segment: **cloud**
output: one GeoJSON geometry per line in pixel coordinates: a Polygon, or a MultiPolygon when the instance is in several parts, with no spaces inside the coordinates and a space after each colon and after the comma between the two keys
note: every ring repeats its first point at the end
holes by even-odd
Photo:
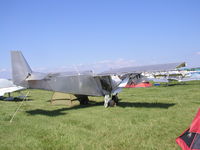
{"type": "Polygon", "coordinates": [[[0,69],[0,72],[7,72],[9,70],[2,68],[4,69],[0,69]]]}
{"type": "Polygon", "coordinates": [[[38,72],[48,72],[48,68],[44,67],[37,67],[39,68],[34,68],[31,70],[38,72]]]}
{"type": "Polygon", "coordinates": [[[11,70],[3,68],[1,69],[0,70],[0,78],[9,78],[7,79],[11,78],[11,70]]]}
{"type": "Polygon", "coordinates": [[[200,51],[199,50],[196,54],[196,55],[200,55],[200,51]]]}

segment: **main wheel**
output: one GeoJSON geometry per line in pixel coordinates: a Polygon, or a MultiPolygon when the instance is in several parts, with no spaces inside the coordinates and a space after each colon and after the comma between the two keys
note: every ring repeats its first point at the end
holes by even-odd
{"type": "Polygon", "coordinates": [[[81,105],[87,105],[89,102],[89,100],[87,99],[80,99],[79,101],[81,105]]]}
{"type": "Polygon", "coordinates": [[[110,100],[108,104],[109,107],[114,107],[116,104],[117,103],[113,100],[110,100]]]}
{"type": "Polygon", "coordinates": [[[119,100],[117,95],[113,95],[112,98],[113,101],[117,104],[118,104],[119,100]]]}
{"type": "Polygon", "coordinates": [[[76,96],[79,101],[81,105],[87,105],[89,102],[88,96],[82,95],[76,95],[76,96]]]}

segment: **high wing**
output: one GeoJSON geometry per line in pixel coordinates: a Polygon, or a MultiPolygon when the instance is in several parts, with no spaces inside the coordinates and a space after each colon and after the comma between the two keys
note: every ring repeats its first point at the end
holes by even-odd
{"type": "Polygon", "coordinates": [[[123,77],[128,75],[130,77],[129,80],[130,80],[129,83],[132,83],[137,84],[143,82],[149,81],[149,80],[157,82],[168,82],[168,79],[166,78],[158,79],[154,77],[152,78],[150,78],[144,75],[147,73],[147,74],[157,72],[165,71],[165,72],[178,69],[178,68],[185,67],[186,65],[185,61],[180,63],[174,63],[160,64],[144,66],[132,67],[128,67],[113,69],[108,70],[101,73],[98,75],[117,75],[123,79],[123,77]]]}
{"type": "Polygon", "coordinates": [[[111,74],[115,74],[119,75],[121,74],[136,73],[149,72],[164,71],[168,71],[176,69],[181,67],[185,67],[186,65],[186,63],[185,62],[182,62],[178,63],[172,63],[162,64],[150,65],[146,66],[130,67],[126,67],[115,69],[111,69],[107,71],[100,73],[100,75],[111,74]]]}

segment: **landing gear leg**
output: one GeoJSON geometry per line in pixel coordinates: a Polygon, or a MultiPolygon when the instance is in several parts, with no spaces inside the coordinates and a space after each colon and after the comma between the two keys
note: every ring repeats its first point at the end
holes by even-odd
{"type": "Polygon", "coordinates": [[[107,109],[107,107],[113,107],[117,105],[115,104],[117,104],[119,100],[118,101],[118,96],[116,95],[111,96],[109,95],[105,95],[104,100],[104,105],[107,109]]]}
{"type": "Polygon", "coordinates": [[[106,107],[106,109],[109,105],[110,100],[112,100],[110,95],[105,95],[104,100],[104,107],[106,107]]]}

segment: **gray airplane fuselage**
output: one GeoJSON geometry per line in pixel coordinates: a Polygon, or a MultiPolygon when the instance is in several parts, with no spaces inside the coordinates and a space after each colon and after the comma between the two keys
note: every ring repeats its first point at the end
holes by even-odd
{"type": "Polygon", "coordinates": [[[27,84],[27,88],[40,89],[41,89],[60,92],[73,94],[76,95],[98,96],[103,96],[109,94],[111,94],[113,88],[112,83],[109,83],[111,80],[109,76],[99,77],[100,76],[86,75],[73,75],[75,76],[69,75],[64,75],[60,74],[55,76],[48,75],[43,79],[39,80],[38,81],[36,77],[35,79],[33,78],[32,80],[31,76],[26,79],[27,84]],[[107,85],[103,85],[106,84],[107,82],[107,85]]]}

